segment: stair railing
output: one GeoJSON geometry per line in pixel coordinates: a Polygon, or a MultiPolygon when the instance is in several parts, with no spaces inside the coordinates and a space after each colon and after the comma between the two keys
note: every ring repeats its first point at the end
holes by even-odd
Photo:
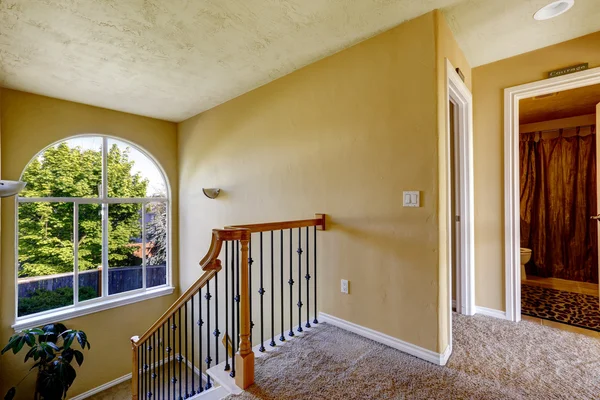
{"type": "Polygon", "coordinates": [[[260,351],[264,351],[264,302],[265,286],[263,280],[263,233],[270,233],[271,279],[271,346],[275,346],[274,307],[275,301],[274,262],[274,233],[280,231],[280,256],[281,328],[279,340],[284,342],[284,291],[283,287],[284,263],[284,230],[289,232],[289,336],[293,336],[292,296],[297,294],[298,304],[298,332],[302,332],[302,235],[305,227],[306,317],[306,327],[310,327],[309,314],[310,308],[309,227],[313,227],[313,262],[314,286],[313,297],[314,323],[317,323],[316,284],[316,230],[325,230],[325,214],[316,214],[316,219],[233,226],[213,230],[209,250],[200,263],[203,273],[142,336],[132,337],[132,399],[186,399],[213,387],[209,373],[203,379],[202,362],[207,370],[211,368],[214,356],[214,367],[219,363],[220,338],[225,346],[224,370],[229,372],[238,387],[245,389],[254,383],[254,354],[252,348],[252,329],[254,325],[252,309],[252,265],[251,242],[253,232],[260,243],[260,280],[259,284],[260,306],[256,312],[260,318],[260,351]],[[294,281],[292,275],[293,232],[297,228],[298,278],[298,291],[292,295],[294,281]],[[220,332],[219,316],[223,309],[219,309],[219,301],[225,304],[225,332],[220,332]],[[224,274],[225,278],[221,288],[225,293],[219,293],[219,276],[224,274]],[[210,322],[215,322],[212,331],[210,322]],[[211,351],[211,341],[214,345],[211,351]]]}

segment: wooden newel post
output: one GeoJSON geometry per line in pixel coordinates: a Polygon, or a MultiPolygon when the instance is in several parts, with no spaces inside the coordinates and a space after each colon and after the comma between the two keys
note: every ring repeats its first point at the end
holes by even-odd
{"type": "Polygon", "coordinates": [[[138,382],[139,377],[138,354],[138,346],[136,345],[139,339],[139,336],[135,336],[131,338],[132,348],[132,376],[131,391],[133,400],[138,400],[138,382]]]}
{"type": "Polygon", "coordinates": [[[236,385],[242,389],[246,389],[254,383],[254,354],[252,350],[252,345],[250,341],[250,310],[249,287],[248,249],[250,232],[248,231],[241,241],[241,257],[242,259],[240,275],[241,281],[240,306],[240,340],[239,351],[236,355],[236,365],[237,369],[235,379],[236,385]]]}

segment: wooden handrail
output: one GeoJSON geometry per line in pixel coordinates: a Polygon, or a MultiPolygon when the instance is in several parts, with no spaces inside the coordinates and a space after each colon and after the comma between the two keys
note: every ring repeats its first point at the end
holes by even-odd
{"type": "Polygon", "coordinates": [[[251,233],[273,231],[278,230],[298,228],[316,226],[318,230],[325,230],[325,214],[315,214],[316,219],[276,222],[268,223],[252,224],[240,225],[226,226],[225,229],[245,229],[250,230],[251,233]]]}
{"type": "Polygon", "coordinates": [[[157,321],[140,337],[134,336],[131,340],[133,345],[137,347],[138,343],[142,343],[146,340],[171,317],[189,300],[196,294],[199,289],[204,287],[214,276],[220,269],[220,264],[218,268],[209,270],[204,272],[201,277],[180,296],[157,321]]]}

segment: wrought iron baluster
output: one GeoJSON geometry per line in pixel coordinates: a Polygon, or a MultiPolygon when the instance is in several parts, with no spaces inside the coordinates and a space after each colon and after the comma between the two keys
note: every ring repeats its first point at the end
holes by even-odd
{"type": "Polygon", "coordinates": [[[166,331],[167,341],[167,346],[166,351],[167,355],[165,360],[167,372],[167,398],[170,398],[171,386],[171,373],[170,362],[172,350],[171,343],[171,335],[169,331],[171,324],[171,319],[170,316],[167,320],[167,327],[166,331]]]}
{"type": "Polygon", "coordinates": [[[263,272],[264,263],[263,252],[263,232],[260,232],[260,251],[259,255],[260,263],[260,288],[258,292],[260,295],[260,336],[261,340],[259,349],[260,353],[265,351],[264,342],[264,297],[265,289],[264,291],[263,272]]]}
{"type": "Polygon", "coordinates": [[[314,299],[314,318],[313,323],[318,325],[317,312],[317,228],[315,225],[313,232],[313,267],[314,299]]]}
{"type": "Polygon", "coordinates": [[[285,341],[284,328],[284,281],[283,274],[284,276],[283,265],[283,257],[284,259],[283,247],[284,237],[283,230],[280,230],[280,296],[281,326],[280,336],[279,341],[285,341]]]}
{"type": "MultiPolygon", "coordinates": [[[[181,314],[181,306],[178,310],[178,344],[179,350],[177,363],[179,367],[179,398],[182,398],[182,376],[183,378],[182,369],[182,350],[184,350],[182,345],[183,343],[181,337],[182,333],[181,314]]],[[[187,367],[186,369],[186,374],[187,372],[187,367]]]]}
{"type": "Polygon", "coordinates": [[[177,377],[177,371],[176,366],[177,368],[176,357],[176,351],[179,350],[180,345],[176,340],[176,331],[177,329],[175,313],[173,315],[171,328],[172,332],[172,338],[173,348],[172,350],[173,354],[170,359],[170,363],[172,363],[172,376],[173,374],[172,381],[173,385],[172,392],[172,396],[174,400],[176,399],[176,389],[178,380],[177,377]]]}
{"type": "Polygon", "coordinates": [[[298,333],[303,331],[301,322],[302,316],[301,317],[302,305],[301,297],[302,293],[301,288],[302,276],[301,271],[302,255],[303,251],[301,245],[301,238],[302,234],[301,232],[301,228],[298,228],[298,247],[297,251],[298,255],[298,300],[297,307],[298,305],[299,324],[297,329],[298,333]]]}
{"type": "Polygon", "coordinates": [[[309,282],[311,278],[310,273],[310,266],[309,255],[310,251],[309,238],[309,227],[306,227],[306,276],[305,274],[306,282],[306,303],[307,308],[306,309],[306,316],[307,318],[305,326],[307,328],[311,328],[309,312],[310,312],[310,286],[309,282]]]}
{"type": "Polygon", "coordinates": [[[161,345],[162,350],[161,365],[162,395],[162,399],[165,399],[165,365],[168,365],[165,360],[165,322],[161,327],[161,336],[162,342],[161,340],[162,346],[161,345]]]}
{"type": "Polygon", "coordinates": [[[152,386],[151,397],[152,397],[157,393],[156,388],[156,380],[157,376],[156,371],[156,336],[154,332],[152,335],[152,346],[151,350],[152,360],[152,373],[151,377],[152,381],[152,386]]]}
{"type": "MultiPolygon", "coordinates": [[[[185,314],[184,318],[185,332],[184,338],[185,336],[185,354],[184,358],[185,364],[185,398],[189,397],[189,389],[188,384],[189,386],[189,381],[188,370],[189,372],[188,360],[187,358],[189,353],[188,352],[188,312],[187,301],[184,305],[184,310],[185,314]]],[[[180,392],[180,396],[181,398],[181,394],[180,392]]]]}
{"type": "MultiPolygon", "coordinates": [[[[206,315],[206,323],[207,327],[206,331],[207,335],[207,355],[205,360],[206,364],[206,370],[210,369],[210,366],[212,361],[210,347],[210,300],[212,296],[210,293],[210,281],[206,285],[206,293],[205,298],[207,302],[206,315]]],[[[206,390],[211,389],[212,385],[210,381],[210,377],[209,375],[205,388],[206,390]]]]}
{"type": "Polygon", "coordinates": [[[271,339],[270,346],[272,347],[276,346],[274,339],[274,325],[275,319],[274,304],[275,300],[274,295],[275,290],[274,285],[274,231],[270,231],[271,246],[270,250],[271,260],[271,315],[271,339]]]}
{"type": "Polygon", "coordinates": [[[160,328],[156,332],[156,341],[155,346],[153,352],[155,356],[155,366],[156,374],[155,378],[156,384],[156,389],[154,395],[155,398],[161,398],[160,392],[161,386],[160,387],[161,380],[160,382],[161,376],[161,361],[160,357],[161,355],[160,350],[161,352],[161,347],[160,328]]]}
{"type": "Polygon", "coordinates": [[[225,243],[225,284],[224,282],[225,290],[225,337],[226,343],[225,345],[226,361],[224,369],[225,371],[229,371],[231,367],[229,363],[229,347],[227,341],[229,337],[229,323],[228,319],[229,297],[228,283],[229,279],[228,272],[229,243],[227,240],[225,243]]]}
{"type": "Polygon", "coordinates": [[[289,234],[289,255],[290,253],[289,262],[289,267],[290,269],[289,274],[289,278],[288,282],[290,287],[290,300],[289,304],[290,312],[290,330],[288,334],[290,337],[294,337],[293,326],[293,286],[294,284],[293,275],[293,231],[290,227],[289,234]]]}
{"type": "Polygon", "coordinates": [[[138,346],[137,354],[137,358],[136,371],[133,372],[136,373],[138,377],[137,382],[137,393],[138,399],[142,399],[141,393],[143,393],[141,387],[141,376],[140,371],[142,366],[142,362],[141,360],[142,356],[138,346]]]}
{"type": "Polygon", "coordinates": [[[190,396],[194,396],[196,394],[195,385],[195,326],[194,328],[195,313],[194,296],[193,294],[190,300],[191,310],[191,317],[190,321],[191,333],[192,336],[191,341],[191,369],[192,367],[191,375],[192,379],[191,380],[191,391],[190,396]]]}
{"type": "Polygon", "coordinates": [[[214,278],[214,282],[215,288],[214,286],[215,300],[215,329],[213,333],[215,337],[215,366],[219,364],[219,344],[218,346],[220,333],[219,327],[218,299],[218,272],[216,272],[214,278]]]}
{"type": "Polygon", "coordinates": [[[142,353],[142,364],[141,368],[142,386],[142,398],[146,396],[147,392],[146,377],[146,342],[144,342],[141,347],[142,353]]]}
{"type": "MultiPolygon", "coordinates": [[[[204,324],[202,317],[202,287],[198,291],[198,308],[199,318],[197,322],[199,333],[199,367],[200,373],[202,373],[203,351],[203,344],[202,327],[204,324]]],[[[202,380],[202,375],[200,375],[199,382],[199,386],[197,392],[199,393],[203,392],[204,388],[204,384],[202,380]]]]}

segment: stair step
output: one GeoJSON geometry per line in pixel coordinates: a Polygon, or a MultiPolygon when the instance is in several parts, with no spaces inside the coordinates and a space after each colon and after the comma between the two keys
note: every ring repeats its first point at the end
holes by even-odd
{"type": "Polygon", "coordinates": [[[226,390],[223,386],[217,386],[219,387],[214,387],[208,390],[206,390],[200,393],[188,398],[188,400],[194,399],[211,400],[219,400],[224,398],[232,394],[226,390]]]}
{"type": "MultiPolygon", "coordinates": [[[[226,360],[208,370],[205,372],[229,394],[239,394],[243,392],[243,390],[235,384],[235,379],[229,376],[230,371],[225,371],[224,368],[226,364],[226,360]]],[[[263,343],[265,349],[264,353],[259,351],[261,345],[257,345],[252,348],[256,359],[264,356],[270,352],[275,351],[288,342],[303,336],[318,328],[320,324],[316,324],[309,328],[303,328],[303,332],[296,332],[297,326],[294,327],[294,336],[289,336],[288,332],[284,333],[285,341],[280,341],[278,334],[275,342],[276,346],[270,346],[271,339],[269,339],[263,343]]],[[[231,365],[231,358],[229,362],[231,365]]]]}

